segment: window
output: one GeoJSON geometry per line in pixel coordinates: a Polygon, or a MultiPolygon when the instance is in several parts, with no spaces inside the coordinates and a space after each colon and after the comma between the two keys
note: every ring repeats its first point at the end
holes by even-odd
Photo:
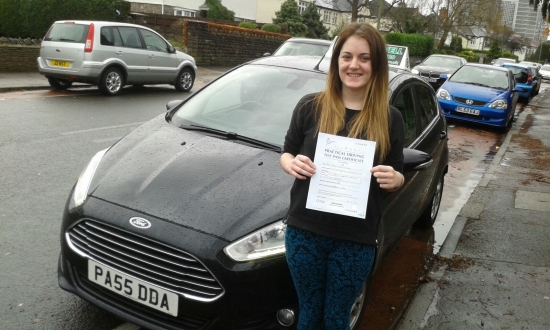
{"type": "Polygon", "coordinates": [[[331,15],[330,11],[325,10],[324,13],[324,22],[326,23],[330,23],[330,13],[331,15]]]}
{"type": "Polygon", "coordinates": [[[108,27],[102,27],[100,33],[100,44],[102,45],[109,46],[113,46],[114,44],[114,42],[111,33],[111,29],[108,27]]]}
{"type": "Polygon", "coordinates": [[[187,10],[179,9],[175,9],[174,12],[174,16],[194,17],[196,17],[196,12],[187,10]]]}
{"type": "Polygon", "coordinates": [[[332,18],[332,23],[333,25],[337,25],[337,14],[338,13],[334,12],[332,18]]]}
{"type": "Polygon", "coordinates": [[[415,86],[416,94],[416,105],[418,109],[419,113],[420,124],[421,130],[424,130],[434,118],[437,114],[437,107],[436,102],[427,86],[417,85],[415,86]]]}
{"type": "Polygon", "coordinates": [[[473,38],[469,40],[469,44],[471,45],[475,45],[477,40],[477,38],[473,38]]]}
{"type": "Polygon", "coordinates": [[[416,129],[417,125],[411,88],[407,87],[403,90],[402,90],[395,100],[393,105],[401,112],[405,126],[405,139],[404,144],[407,148],[416,138],[416,129]]]}
{"type": "Polygon", "coordinates": [[[161,37],[154,33],[148,30],[143,29],[139,29],[145,42],[146,48],[151,51],[156,51],[161,52],[168,53],[168,46],[164,40],[161,37]]]}
{"type": "Polygon", "coordinates": [[[132,27],[118,27],[118,29],[121,35],[124,47],[137,48],[143,48],[139,36],[137,29],[132,27]]]}
{"type": "Polygon", "coordinates": [[[300,14],[304,14],[303,13],[309,4],[308,2],[300,1],[299,1],[298,5],[300,14]]]}

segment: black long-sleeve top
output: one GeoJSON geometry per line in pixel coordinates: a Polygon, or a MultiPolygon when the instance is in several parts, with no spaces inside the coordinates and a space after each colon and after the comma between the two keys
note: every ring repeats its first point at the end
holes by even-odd
{"type": "MultiPolygon", "coordinates": [[[[376,231],[381,214],[382,190],[373,175],[371,179],[365,220],[358,218],[309,209],[305,208],[310,182],[310,177],[304,180],[296,179],[291,190],[290,203],[287,219],[287,224],[325,236],[336,239],[342,239],[367,244],[376,244],[376,231]]],[[[294,110],[289,128],[285,137],[284,152],[289,153],[295,156],[299,154],[307,156],[314,162],[318,134],[317,129],[318,125],[315,115],[315,109],[313,100],[316,94],[308,94],[300,100],[294,110]]],[[[403,147],[405,134],[403,120],[399,111],[395,107],[390,106],[390,132],[391,149],[383,161],[379,163],[378,154],[374,156],[374,167],[381,164],[391,166],[397,171],[403,172],[403,147]]],[[[348,136],[348,124],[358,112],[357,110],[346,109],[345,127],[336,135],[343,136],[348,136]]]]}

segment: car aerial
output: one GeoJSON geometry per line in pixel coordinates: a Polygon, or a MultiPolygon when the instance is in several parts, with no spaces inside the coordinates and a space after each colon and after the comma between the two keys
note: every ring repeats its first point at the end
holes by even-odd
{"type": "Polygon", "coordinates": [[[508,69],[512,72],[514,76],[516,81],[516,85],[522,88],[522,90],[519,94],[520,97],[523,98],[525,103],[528,103],[532,97],[538,94],[540,87],[540,80],[535,73],[536,69],[530,66],[517,64],[512,64],[506,63],[502,66],[508,69]]]}
{"type": "Polygon", "coordinates": [[[455,71],[468,62],[463,58],[458,56],[444,55],[431,55],[422,61],[418,61],[415,66],[411,70],[412,73],[417,74],[429,82],[433,87],[436,90],[443,84],[444,80],[439,78],[441,74],[451,75],[455,71]]]}
{"type": "MultiPolygon", "coordinates": [[[[60,287],[128,321],[148,329],[200,329],[245,330],[296,329],[297,298],[285,258],[284,238],[286,225],[284,221],[289,205],[290,189],[294,179],[281,169],[279,163],[285,136],[295,106],[302,96],[324,90],[327,73],[316,69],[319,59],[307,56],[262,57],[234,68],[183,101],[171,101],[166,106],[167,112],[152,119],[93,157],[80,176],[70,194],[65,208],[60,232],[61,244],[58,273],[60,287]]],[[[390,73],[390,102],[402,112],[406,130],[404,157],[405,185],[397,192],[386,194],[377,239],[376,270],[412,226],[431,228],[438,213],[448,161],[447,131],[445,120],[432,89],[425,81],[409,72],[390,73]]],[[[364,310],[369,276],[349,314],[352,329],[358,330],[364,310]]]]}
{"type": "Polygon", "coordinates": [[[452,119],[468,122],[473,122],[505,129],[511,125],[519,95],[523,89],[516,85],[514,76],[510,70],[506,68],[483,64],[467,63],[446,80],[437,92],[438,101],[446,117],[452,119]]]}
{"type": "Polygon", "coordinates": [[[76,82],[98,85],[100,91],[107,95],[117,95],[125,85],[168,84],[174,85],[177,90],[186,92],[191,90],[196,76],[197,67],[193,57],[177,50],[165,39],[154,30],[139,25],[116,22],[86,21],[55,21],[41,42],[40,55],[37,59],[39,73],[45,76],[53,89],[66,89],[76,82]]]}
{"type": "Polygon", "coordinates": [[[273,54],[268,53],[262,54],[265,56],[297,56],[301,55],[310,56],[316,56],[321,57],[325,55],[331,44],[330,40],[308,38],[302,37],[292,37],[281,44],[273,54]]]}
{"type": "Polygon", "coordinates": [[[498,58],[492,61],[491,60],[491,64],[495,66],[502,66],[502,64],[507,63],[516,63],[516,60],[508,58],[498,58]]]}
{"type": "Polygon", "coordinates": [[[540,74],[543,80],[550,80],[550,65],[543,65],[539,70],[539,74],[540,74]]]}

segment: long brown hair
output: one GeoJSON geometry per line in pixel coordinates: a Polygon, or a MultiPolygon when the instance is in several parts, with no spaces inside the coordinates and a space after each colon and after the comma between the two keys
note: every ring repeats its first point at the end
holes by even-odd
{"type": "Polygon", "coordinates": [[[340,53],[344,43],[353,35],[364,39],[369,43],[372,72],[371,78],[365,88],[365,95],[361,111],[348,126],[349,132],[349,137],[356,138],[365,137],[369,140],[376,141],[376,149],[381,162],[388,153],[390,148],[389,127],[389,80],[387,55],[384,38],[374,27],[367,23],[351,23],[344,27],[339,36],[333,51],[325,90],[317,96],[315,100],[319,122],[317,131],[335,135],[345,126],[345,109],[342,97],[342,82],[339,76],[339,61],[340,53]]]}

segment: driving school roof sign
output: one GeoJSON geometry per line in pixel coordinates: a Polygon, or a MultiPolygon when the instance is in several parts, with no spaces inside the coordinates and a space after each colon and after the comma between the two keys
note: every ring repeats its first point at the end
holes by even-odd
{"type": "Polygon", "coordinates": [[[390,45],[386,45],[387,56],[388,58],[388,62],[390,66],[398,67],[404,69],[410,69],[409,62],[409,54],[408,47],[404,46],[390,45]]]}

